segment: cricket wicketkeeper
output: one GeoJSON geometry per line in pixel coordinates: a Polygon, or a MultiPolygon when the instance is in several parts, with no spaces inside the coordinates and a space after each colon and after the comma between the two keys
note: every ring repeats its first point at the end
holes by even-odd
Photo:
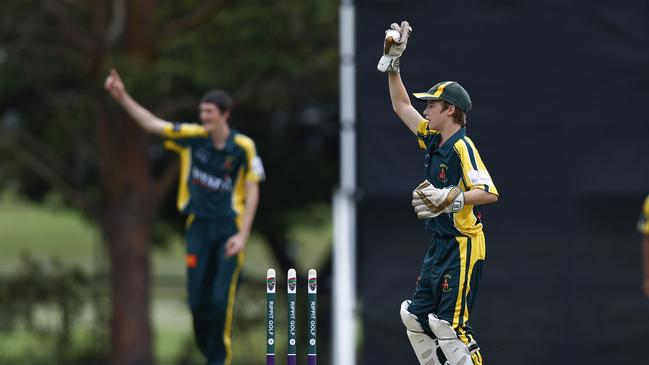
{"type": "Polygon", "coordinates": [[[417,138],[419,147],[425,151],[424,170],[425,179],[412,193],[412,204],[417,217],[423,220],[427,231],[432,234],[431,243],[424,260],[413,297],[401,304],[401,318],[407,329],[407,334],[416,355],[422,365],[483,365],[482,356],[468,321],[476,295],[486,251],[479,206],[498,201],[498,192],[473,141],[466,134],[466,115],[473,105],[467,92],[458,82],[448,81],[437,83],[428,91],[414,94],[415,98],[427,104],[422,116],[412,105],[399,73],[400,58],[405,50],[412,29],[405,20],[399,25],[394,22],[386,32],[383,53],[377,69],[388,74],[390,96],[394,111],[417,138]]]}

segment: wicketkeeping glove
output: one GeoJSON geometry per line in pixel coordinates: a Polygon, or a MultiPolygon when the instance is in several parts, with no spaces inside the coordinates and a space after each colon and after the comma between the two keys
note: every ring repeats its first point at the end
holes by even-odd
{"type": "Polygon", "coordinates": [[[442,189],[436,188],[426,179],[413,192],[412,206],[413,206],[418,219],[424,219],[436,217],[442,213],[454,213],[460,211],[464,206],[464,193],[456,186],[450,186],[442,189]]]}
{"type": "Polygon", "coordinates": [[[384,42],[383,54],[376,68],[381,72],[385,72],[388,71],[398,73],[400,70],[399,63],[399,59],[405,50],[407,45],[408,38],[412,32],[412,29],[407,21],[403,21],[400,25],[393,23],[391,24],[390,29],[386,30],[386,34],[384,42]]]}

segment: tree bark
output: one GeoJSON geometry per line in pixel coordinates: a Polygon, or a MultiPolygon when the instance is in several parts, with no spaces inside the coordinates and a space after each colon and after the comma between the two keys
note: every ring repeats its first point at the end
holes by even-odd
{"type": "Polygon", "coordinates": [[[148,365],[153,363],[149,310],[150,304],[150,270],[149,253],[152,221],[161,195],[155,193],[157,189],[150,175],[149,163],[146,151],[147,145],[144,133],[131,121],[125,115],[116,120],[108,120],[102,106],[101,102],[97,102],[97,143],[101,154],[100,170],[102,184],[103,211],[100,215],[105,239],[110,258],[111,312],[111,346],[110,365],[148,365]]]}
{"type": "Polygon", "coordinates": [[[110,365],[147,365],[153,363],[151,340],[151,330],[149,313],[150,301],[150,272],[149,253],[150,223],[144,222],[140,214],[133,212],[122,211],[118,208],[111,211],[109,232],[110,240],[111,274],[110,278],[112,295],[111,306],[112,310],[111,323],[111,348],[110,365]]]}

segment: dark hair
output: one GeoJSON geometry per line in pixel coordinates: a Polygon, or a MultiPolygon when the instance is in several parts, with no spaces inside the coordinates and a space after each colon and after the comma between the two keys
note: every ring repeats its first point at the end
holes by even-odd
{"type": "Polygon", "coordinates": [[[453,121],[461,126],[467,125],[466,124],[466,116],[465,112],[460,109],[455,105],[447,102],[445,101],[440,101],[442,104],[442,111],[448,109],[451,105],[455,106],[455,111],[452,116],[453,116],[453,121]]]}
{"type": "Polygon", "coordinates": [[[231,110],[232,106],[232,100],[230,96],[224,91],[219,89],[215,89],[206,93],[201,99],[200,103],[210,103],[215,105],[219,109],[221,113],[224,113],[231,110]]]}

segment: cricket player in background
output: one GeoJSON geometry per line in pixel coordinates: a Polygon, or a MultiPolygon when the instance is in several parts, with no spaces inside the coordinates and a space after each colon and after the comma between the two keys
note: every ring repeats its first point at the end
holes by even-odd
{"type": "Polygon", "coordinates": [[[394,111],[417,138],[419,147],[425,151],[424,170],[425,180],[413,192],[412,204],[419,219],[424,220],[426,230],[432,235],[430,247],[424,259],[419,278],[412,299],[402,302],[400,314],[413,349],[422,365],[483,365],[482,357],[469,323],[470,314],[476,295],[486,251],[479,206],[498,201],[498,192],[472,140],[466,136],[466,114],[471,108],[471,101],[467,92],[459,83],[451,81],[440,82],[426,92],[413,94],[416,99],[427,102],[422,116],[413,106],[400,76],[400,58],[406,47],[411,28],[406,21],[399,25],[395,23],[386,32],[383,54],[377,68],[388,75],[390,97],[394,111]]]}
{"type": "Polygon", "coordinates": [[[643,283],[643,290],[646,296],[649,297],[649,196],[647,196],[645,200],[637,227],[639,232],[643,235],[642,241],[643,263],[643,272],[644,276],[643,283]]]}
{"type": "Polygon", "coordinates": [[[232,354],[230,337],[237,280],[244,261],[244,248],[250,233],[259,198],[259,182],[264,179],[264,171],[253,142],[250,138],[230,128],[228,121],[231,112],[232,102],[229,96],[221,90],[210,91],[200,100],[199,115],[202,125],[174,123],[159,119],[129,96],[118,73],[113,69],[105,82],[105,89],[145,131],[167,138],[164,146],[180,154],[181,166],[177,205],[181,212],[188,215],[186,233],[187,252],[186,256],[188,299],[193,318],[194,331],[198,347],[206,358],[208,365],[231,365],[232,354]]]}

